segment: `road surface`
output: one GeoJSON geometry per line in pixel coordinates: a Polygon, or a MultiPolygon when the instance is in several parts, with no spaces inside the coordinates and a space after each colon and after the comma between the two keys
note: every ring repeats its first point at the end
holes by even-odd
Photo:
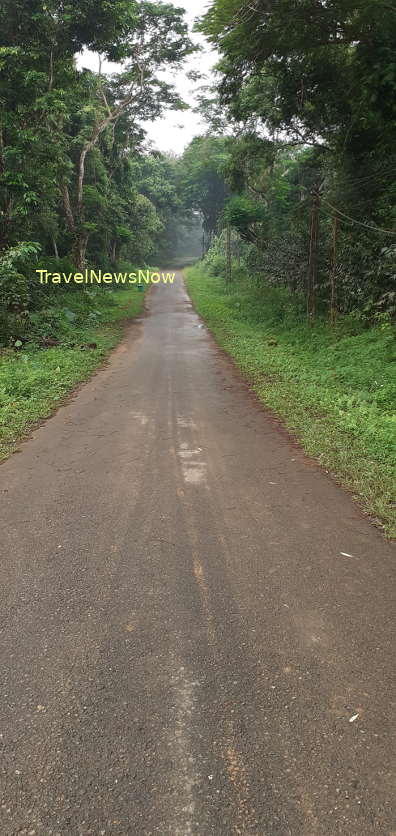
{"type": "Polygon", "coordinates": [[[130,325],[126,339],[107,365],[0,468],[1,524],[1,790],[0,833],[9,836],[102,836],[245,834],[252,836],[363,836],[396,834],[395,679],[395,550],[364,517],[348,495],[303,454],[259,404],[194,313],[179,275],[176,285],[153,288],[145,316],[130,325]]]}

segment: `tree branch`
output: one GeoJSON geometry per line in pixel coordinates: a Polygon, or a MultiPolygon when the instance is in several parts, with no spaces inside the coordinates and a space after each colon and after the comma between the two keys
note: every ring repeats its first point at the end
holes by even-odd
{"type": "MultiPolygon", "coordinates": [[[[101,135],[109,125],[116,122],[132,101],[135,95],[136,86],[134,82],[128,94],[117,106],[113,111],[107,106],[109,111],[107,117],[100,122],[95,128],[92,137],[85,145],[81,151],[79,161],[79,168],[77,190],[77,204],[78,212],[81,213],[83,202],[83,187],[85,172],[85,162],[87,154],[95,147],[101,135]]],[[[141,75],[141,83],[142,81],[142,73],[141,75]]]]}
{"type": "Polygon", "coordinates": [[[68,187],[64,182],[61,186],[61,191],[65,213],[66,218],[70,231],[74,232],[75,228],[75,224],[73,212],[71,206],[70,197],[68,187]]]}
{"type": "Polygon", "coordinates": [[[48,91],[52,93],[54,78],[54,62],[53,49],[52,47],[50,53],[49,74],[49,82],[48,91]]]}

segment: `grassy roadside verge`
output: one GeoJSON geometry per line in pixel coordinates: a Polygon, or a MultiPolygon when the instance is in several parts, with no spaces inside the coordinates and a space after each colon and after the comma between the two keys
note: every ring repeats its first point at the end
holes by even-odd
{"type": "Polygon", "coordinates": [[[145,294],[132,289],[118,290],[107,296],[103,296],[96,318],[84,325],[84,316],[77,318],[75,324],[70,325],[65,343],[55,347],[44,349],[26,346],[19,352],[9,351],[0,352],[0,461],[6,458],[15,448],[17,444],[29,431],[34,423],[48,416],[74,386],[88,378],[122,338],[122,322],[139,314],[143,308],[145,294]],[[96,344],[95,348],[80,349],[83,345],[96,344]]]}
{"type": "Polygon", "coordinates": [[[242,372],[251,382],[261,401],[283,419],[285,424],[297,437],[308,454],[314,457],[357,497],[363,508],[382,525],[389,536],[396,537],[396,351],[389,334],[377,328],[366,330],[350,320],[340,323],[335,333],[324,322],[309,330],[292,310],[289,297],[269,286],[260,289],[247,281],[234,281],[230,290],[226,289],[222,278],[209,276],[201,264],[186,270],[186,283],[196,310],[204,319],[220,345],[231,355],[242,372]]]}

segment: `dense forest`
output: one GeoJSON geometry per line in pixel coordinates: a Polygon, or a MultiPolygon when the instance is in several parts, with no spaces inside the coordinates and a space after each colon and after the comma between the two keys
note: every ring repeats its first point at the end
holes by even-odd
{"type": "MultiPolygon", "coordinates": [[[[241,4],[216,0],[201,23],[202,29],[220,51],[219,83],[201,96],[202,108],[217,138],[198,140],[195,151],[203,144],[217,174],[224,175],[227,191],[224,201],[220,183],[216,190],[216,199],[223,204],[222,221],[237,233],[235,246],[239,256],[238,237],[244,244],[242,249],[248,269],[287,287],[291,293],[306,293],[308,317],[314,318],[317,311],[329,311],[333,322],[338,312],[358,310],[370,317],[395,312],[395,196],[395,169],[396,66],[393,55],[396,36],[396,14],[389,4],[370,0],[323,3],[318,1],[241,4]]],[[[202,205],[209,241],[215,232],[218,219],[212,217],[214,202],[206,191],[202,205]]]]}
{"type": "Polygon", "coordinates": [[[125,275],[139,267],[170,268],[200,260],[186,281],[197,308],[242,368],[267,379],[263,399],[304,438],[303,426],[318,434],[313,443],[305,439],[306,447],[345,478],[360,494],[374,496],[371,506],[379,518],[388,518],[395,508],[392,484],[395,463],[396,174],[396,9],[386,0],[255,0],[214,0],[195,26],[217,53],[217,66],[209,78],[190,73],[203,128],[180,155],[158,152],[147,137],[147,125],[168,111],[192,108],[165,79],[175,77],[199,48],[186,23],[184,10],[167,3],[123,0],[0,0],[0,428],[8,446],[31,419],[42,416],[76,381],[84,378],[119,338],[118,320],[141,311],[144,298],[133,288],[39,284],[37,269],[68,275],[89,268],[125,275]],[[317,423],[329,413],[336,436],[317,423]],[[262,356],[262,345],[284,349],[262,356]],[[357,461],[357,477],[349,478],[357,461]],[[107,72],[109,60],[117,71],[107,72]]]}
{"type": "Polygon", "coordinates": [[[395,282],[395,168],[396,13],[392,6],[381,0],[306,0],[244,4],[228,0],[216,0],[198,25],[220,54],[215,85],[200,88],[200,110],[207,123],[207,133],[193,140],[182,157],[168,157],[145,145],[145,125],[169,108],[186,108],[173,87],[163,81],[162,70],[177,68],[194,49],[181,10],[167,4],[121,0],[92,2],[23,0],[2,0],[0,7],[0,316],[2,345],[29,329],[30,313],[48,304],[34,274],[37,266],[68,271],[90,265],[109,269],[169,260],[177,250],[178,241],[202,220],[205,252],[213,270],[232,279],[233,266],[283,286],[305,303],[309,319],[326,312],[334,323],[339,312],[359,311],[365,317],[390,322],[396,309],[395,282]],[[77,57],[84,48],[98,53],[98,72],[86,69],[77,57]],[[119,62],[119,72],[106,75],[101,68],[104,58],[119,62]]]}
{"type": "Polygon", "coordinates": [[[0,7],[0,339],[5,345],[16,336],[35,333],[35,310],[47,309],[45,328],[54,331],[56,322],[49,322],[48,307],[65,306],[64,300],[48,299],[37,282],[36,267],[68,272],[91,265],[105,269],[123,266],[122,262],[142,266],[152,254],[162,256],[174,242],[178,216],[183,216],[176,161],[144,149],[144,124],[160,115],[167,108],[185,108],[173,87],[160,79],[163,69],[175,69],[193,49],[181,11],[168,4],[99,0],[60,2],[33,0],[1,0],[0,7]],[[98,72],[85,69],[80,55],[84,47],[98,54],[98,72]],[[100,68],[105,58],[119,63],[119,73],[105,75],[100,68]]]}

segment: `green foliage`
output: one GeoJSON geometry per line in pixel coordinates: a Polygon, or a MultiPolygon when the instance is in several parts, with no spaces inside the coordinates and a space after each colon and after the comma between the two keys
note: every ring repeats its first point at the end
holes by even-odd
{"type": "Polygon", "coordinates": [[[340,318],[334,331],[322,320],[313,328],[306,325],[299,309],[288,292],[270,285],[240,279],[227,288],[222,278],[213,278],[198,265],[187,272],[187,283],[197,310],[205,319],[221,345],[233,356],[243,373],[247,375],[262,401],[282,417],[290,429],[298,436],[308,453],[319,458],[320,462],[358,495],[368,511],[383,522],[389,534],[396,534],[396,519],[394,490],[396,471],[396,394],[395,373],[396,351],[390,355],[386,332],[380,327],[369,330],[354,317],[340,318]]]}
{"type": "Polygon", "coordinates": [[[239,233],[242,239],[256,243],[258,239],[258,234],[255,230],[256,225],[264,220],[266,213],[264,206],[245,194],[240,194],[232,197],[227,201],[223,215],[225,222],[231,224],[239,233]]]}
{"type": "Polygon", "coordinates": [[[16,246],[8,248],[0,257],[0,309],[8,311],[21,313],[27,309],[29,301],[29,295],[27,278],[21,271],[40,250],[40,245],[32,242],[19,242],[16,246]]]}
{"type": "Polygon", "coordinates": [[[375,148],[376,143],[386,141],[394,124],[396,78],[393,48],[396,30],[396,16],[387,4],[373,0],[335,0],[331,3],[319,3],[314,0],[303,0],[296,14],[296,4],[291,0],[277,3],[257,4],[245,14],[239,12],[239,4],[227,0],[214,0],[202,23],[202,28],[219,50],[222,57],[220,68],[222,72],[221,89],[223,99],[237,118],[245,117],[253,112],[273,130],[285,129],[296,137],[340,147],[345,145],[375,148]]]}
{"type": "Polygon", "coordinates": [[[218,226],[229,192],[225,179],[225,172],[229,161],[228,140],[222,137],[203,136],[194,138],[185,151],[181,162],[182,174],[182,186],[186,205],[202,214],[203,222],[203,228],[210,241],[218,226]]]}
{"type": "Polygon", "coordinates": [[[0,459],[6,457],[24,434],[29,431],[33,423],[49,415],[53,409],[74,385],[88,377],[121,337],[120,321],[138,314],[142,309],[145,297],[134,288],[105,293],[93,292],[92,299],[84,299],[74,294],[74,309],[50,309],[42,316],[38,313],[33,323],[38,336],[42,331],[47,335],[49,329],[68,338],[61,346],[41,350],[32,343],[27,345],[21,342],[20,351],[16,352],[10,349],[0,351],[0,459]],[[99,305],[97,316],[93,316],[92,300],[99,305]],[[87,343],[95,347],[85,350],[81,350],[87,343]]]}
{"type": "Polygon", "coordinates": [[[394,243],[396,239],[395,136],[396,67],[393,54],[396,31],[396,11],[386,2],[339,0],[329,3],[306,0],[298,4],[291,0],[274,3],[255,3],[247,12],[235,0],[213,0],[200,25],[220,53],[219,80],[210,98],[202,101],[202,113],[214,130],[218,130],[219,118],[234,129],[234,139],[228,145],[230,157],[225,176],[232,192],[240,199],[253,199],[264,212],[259,224],[243,224],[238,214],[230,215],[231,223],[257,250],[250,263],[266,278],[300,292],[307,281],[312,194],[320,193],[319,245],[314,257],[313,293],[319,308],[330,307],[332,281],[336,285],[332,303],[341,311],[364,308],[373,317],[377,306],[391,308],[396,289],[394,243]],[[334,215],[338,220],[337,240],[334,248],[334,215]]]}
{"type": "Polygon", "coordinates": [[[19,244],[4,251],[0,258],[0,346],[10,340],[17,339],[25,330],[28,317],[28,308],[31,301],[30,285],[28,277],[28,271],[31,260],[37,258],[40,248],[37,243],[29,242],[20,242],[19,244]]]}
{"type": "Polygon", "coordinates": [[[224,276],[226,269],[226,260],[225,255],[219,252],[216,252],[214,248],[210,248],[212,249],[209,251],[205,260],[205,266],[206,268],[212,276],[224,276]]]}
{"type": "Polygon", "coordinates": [[[67,316],[61,312],[72,308],[62,295],[75,296],[76,288],[39,287],[34,267],[68,273],[87,266],[114,270],[121,258],[142,266],[153,254],[165,249],[168,230],[187,216],[178,192],[179,175],[173,160],[143,149],[144,123],[161,115],[166,108],[179,109],[185,106],[172,86],[163,80],[163,70],[174,70],[194,48],[188,36],[183,10],[172,5],[138,0],[49,0],[44,4],[38,0],[5,0],[0,6],[0,327],[0,346],[20,336],[34,340],[47,334],[64,335],[68,329],[67,316]],[[86,48],[112,60],[123,60],[118,72],[108,75],[83,68],[75,56],[86,48]],[[21,241],[27,238],[41,246],[40,264],[33,249],[24,260],[21,241]]]}

